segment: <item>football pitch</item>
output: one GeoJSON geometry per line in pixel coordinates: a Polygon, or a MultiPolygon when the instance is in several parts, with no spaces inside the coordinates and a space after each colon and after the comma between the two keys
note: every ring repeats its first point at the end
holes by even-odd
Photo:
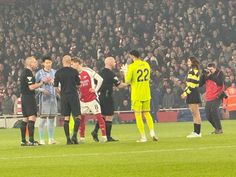
{"type": "MultiPolygon", "coordinates": [[[[145,143],[135,143],[139,137],[135,124],[119,124],[113,126],[113,137],[119,139],[119,142],[99,143],[94,143],[90,135],[93,125],[86,126],[86,143],[77,145],[65,145],[64,131],[62,127],[56,128],[55,138],[60,144],[31,147],[20,147],[20,134],[18,129],[0,129],[0,176],[3,177],[236,177],[236,120],[222,121],[224,133],[219,135],[210,134],[212,129],[208,122],[203,122],[202,127],[202,138],[192,139],[187,139],[186,135],[192,131],[192,122],[164,123],[154,124],[158,133],[159,142],[152,142],[149,136],[149,141],[145,143]]],[[[36,129],[35,137],[37,138],[38,134],[36,129]]]]}

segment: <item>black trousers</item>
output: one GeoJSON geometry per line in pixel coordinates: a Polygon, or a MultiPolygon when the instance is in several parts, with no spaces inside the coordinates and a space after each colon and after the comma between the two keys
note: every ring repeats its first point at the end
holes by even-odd
{"type": "Polygon", "coordinates": [[[218,99],[215,99],[211,101],[207,101],[205,107],[206,117],[208,120],[216,130],[221,130],[222,128],[220,119],[221,119],[220,109],[219,109],[221,102],[221,100],[217,98],[218,99]]]}

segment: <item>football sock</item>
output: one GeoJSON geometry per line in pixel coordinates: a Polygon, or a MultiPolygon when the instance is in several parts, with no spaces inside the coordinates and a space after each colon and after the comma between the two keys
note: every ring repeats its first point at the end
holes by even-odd
{"type": "Polygon", "coordinates": [[[99,129],[99,125],[98,120],[95,125],[94,131],[97,135],[99,129]]]}
{"type": "Polygon", "coordinates": [[[84,138],[85,136],[85,116],[81,115],[80,124],[79,128],[80,138],[84,138]]]}
{"type": "Polygon", "coordinates": [[[38,130],[39,134],[39,138],[40,140],[44,140],[44,129],[46,122],[46,118],[41,118],[40,117],[38,130]]]}
{"type": "Polygon", "coordinates": [[[30,142],[34,142],[34,129],[35,121],[31,121],[31,119],[28,123],[29,139],[30,142]]]}
{"type": "Polygon", "coordinates": [[[48,138],[49,140],[54,138],[54,117],[49,117],[48,120],[48,126],[47,124],[48,132],[48,138]]]}
{"type": "Polygon", "coordinates": [[[64,120],[64,131],[67,139],[70,139],[69,126],[69,120],[64,120]]]}
{"type": "Polygon", "coordinates": [[[150,113],[149,112],[145,112],[143,113],[146,120],[146,122],[150,131],[153,130],[154,130],[154,126],[152,117],[150,113]]]}
{"type": "Polygon", "coordinates": [[[79,118],[75,118],[74,121],[74,129],[73,136],[77,137],[78,130],[80,125],[80,119],[79,118]]]}
{"type": "Polygon", "coordinates": [[[155,137],[156,136],[154,130],[150,130],[150,135],[151,137],[155,137]]]}
{"type": "Polygon", "coordinates": [[[26,135],[26,130],[27,122],[22,121],[21,124],[20,128],[21,134],[21,136],[22,142],[26,142],[26,137],[25,139],[26,135]]]}
{"type": "Polygon", "coordinates": [[[109,139],[111,136],[112,122],[113,121],[105,121],[106,129],[106,134],[109,139]]]}
{"type": "Polygon", "coordinates": [[[198,134],[200,134],[201,130],[201,124],[195,124],[194,122],[194,132],[198,134]]]}
{"type": "Polygon", "coordinates": [[[141,135],[144,135],[145,133],[144,126],[142,118],[142,116],[141,112],[135,112],[136,124],[139,131],[141,135]]]}
{"type": "Polygon", "coordinates": [[[98,123],[102,133],[102,136],[106,136],[106,131],[105,122],[101,114],[97,114],[94,116],[96,116],[98,123]]]}

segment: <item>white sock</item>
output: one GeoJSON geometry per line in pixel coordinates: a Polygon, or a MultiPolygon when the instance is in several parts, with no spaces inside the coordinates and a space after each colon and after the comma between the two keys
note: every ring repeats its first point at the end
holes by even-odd
{"type": "Polygon", "coordinates": [[[39,138],[40,140],[44,140],[44,128],[46,123],[46,119],[44,118],[45,119],[40,118],[39,123],[38,131],[39,133],[39,138]]]}
{"type": "Polygon", "coordinates": [[[146,135],[145,134],[141,134],[141,137],[142,139],[146,139],[146,135]]]}
{"type": "Polygon", "coordinates": [[[54,130],[54,118],[52,119],[48,119],[48,126],[47,124],[48,130],[48,137],[51,141],[54,137],[54,134],[53,136],[54,130]]]}
{"type": "Polygon", "coordinates": [[[150,136],[152,137],[156,136],[154,130],[150,130],[150,136]]]}

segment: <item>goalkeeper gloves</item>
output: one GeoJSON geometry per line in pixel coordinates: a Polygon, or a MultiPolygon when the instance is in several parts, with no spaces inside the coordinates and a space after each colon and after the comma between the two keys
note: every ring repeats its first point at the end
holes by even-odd
{"type": "Polygon", "coordinates": [[[124,74],[125,76],[128,70],[128,64],[123,64],[121,67],[121,72],[125,73],[124,74]]]}

